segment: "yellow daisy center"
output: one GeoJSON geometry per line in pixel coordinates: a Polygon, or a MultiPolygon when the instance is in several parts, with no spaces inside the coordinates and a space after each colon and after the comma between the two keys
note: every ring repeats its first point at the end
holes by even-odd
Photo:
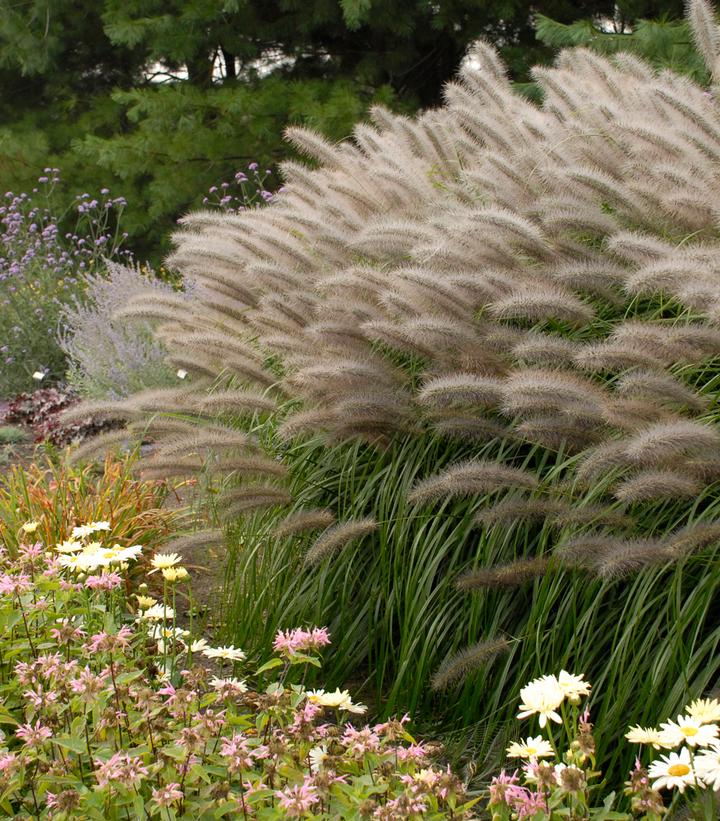
{"type": "Polygon", "coordinates": [[[681,726],[681,732],[687,737],[693,737],[698,734],[698,728],[691,726],[681,726]]]}
{"type": "Polygon", "coordinates": [[[675,777],[681,777],[687,775],[690,771],[690,767],[686,764],[681,763],[677,763],[668,767],[668,775],[675,777]]]}

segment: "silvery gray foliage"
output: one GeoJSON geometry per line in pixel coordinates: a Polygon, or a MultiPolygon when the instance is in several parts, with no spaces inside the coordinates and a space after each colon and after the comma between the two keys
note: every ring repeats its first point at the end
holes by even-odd
{"type": "Polygon", "coordinates": [[[166,361],[167,351],[164,344],[154,336],[150,322],[120,319],[116,314],[131,298],[141,298],[143,294],[173,294],[171,286],[143,273],[138,269],[108,261],[104,272],[91,274],[86,278],[87,288],[82,300],[76,300],[65,308],[61,320],[60,344],[69,361],[68,381],[83,396],[89,399],[123,399],[136,392],[151,388],[178,385],[176,371],[166,361]]]}

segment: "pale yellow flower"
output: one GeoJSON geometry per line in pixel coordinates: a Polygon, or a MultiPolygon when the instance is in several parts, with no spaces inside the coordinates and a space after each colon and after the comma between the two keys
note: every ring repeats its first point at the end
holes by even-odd
{"type": "Polygon", "coordinates": [[[561,670],[557,680],[560,687],[567,698],[573,703],[578,703],[581,697],[589,695],[591,686],[589,683],[584,680],[583,675],[577,675],[561,670]]]}
{"type": "Polygon", "coordinates": [[[35,533],[39,526],[39,522],[35,521],[31,521],[23,524],[21,528],[25,534],[29,535],[35,533]]]}
{"type": "Polygon", "coordinates": [[[151,596],[147,596],[136,594],[135,597],[137,599],[138,607],[142,610],[147,610],[157,604],[157,600],[151,596]]]}
{"type": "Polygon", "coordinates": [[[150,573],[157,571],[173,567],[181,562],[181,557],[176,553],[164,554],[160,553],[155,555],[150,562],[153,569],[150,573]]]}
{"type": "Polygon", "coordinates": [[[307,692],[307,700],[321,706],[343,710],[353,713],[362,714],[367,710],[367,706],[360,704],[354,704],[347,690],[340,691],[339,689],[331,693],[326,692],[322,689],[307,692]]]}
{"type": "Polygon", "coordinates": [[[662,742],[660,730],[653,728],[646,728],[636,725],[625,734],[625,738],[632,743],[646,745],[652,745],[656,750],[667,746],[662,742]]]}
{"type": "Polygon", "coordinates": [[[431,789],[438,782],[438,777],[443,774],[432,768],[423,768],[412,776],[414,781],[423,785],[427,789],[431,789]]]}
{"type": "Polygon", "coordinates": [[[338,689],[331,694],[322,689],[307,692],[307,700],[315,704],[328,707],[337,708],[349,698],[349,691],[345,690],[341,691],[338,689]]]}
{"type": "Polygon", "coordinates": [[[172,567],[168,568],[164,568],[161,570],[164,580],[171,582],[182,581],[188,578],[189,574],[187,570],[183,567],[172,567]]]}
{"type": "Polygon", "coordinates": [[[702,723],[711,723],[720,721],[720,701],[717,699],[697,699],[690,704],[686,709],[687,715],[698,720],[702,723]]]}
{"type": "Polygon", "coordinates": [[[553,749],[549,742],[541,736],[529,737],[524,741],[512,743],[507,749],[507,754],[509,757],[528,758],[537,758],[550,757],[554,755],[553,749]]]}

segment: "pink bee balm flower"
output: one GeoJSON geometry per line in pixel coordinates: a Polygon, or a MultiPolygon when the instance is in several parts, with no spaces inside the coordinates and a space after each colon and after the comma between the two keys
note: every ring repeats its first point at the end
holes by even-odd
{"type": "Polygon", "coordinates": [[[279,802],[279,806],[284,810],[287,817],[295,818],[299,818],[311,810],[319,801],[319,795],[317,789],[306,782],[305,783],[286,788],[285,790],[275,792],[275,796],[279,802]]]}
{"type": "Polygon", "coordinates": [[[547,807],[545,799],[541,792],[535,792],[519,786],[515,785],[509,788],[506,794],[506,803],[517,813],[518,819],[530,818],[539,812],[547,812],[547,807]]]}
{"type": "Polygon", "coordinates": [[[158,689],[158,694],[168,696],[170,703],[176,699],[177,693],[176,689],[171,683],[167,683],[163,688],[158,689]]]}
{"type": "Polygon", "coordinates": [[[490,806],[495,804],[504,803],[510,788],[518,784],[519,782],[518,776],[516,771],[510,776],[503,769],[500,774],[492,779],[489,790],[490,794],[490,806]]]}
{"type": "Polygon", "coordinates": [[[114,572],[106,573],[104,572],[99,575],[90,575],[85,581],[85,585],[88,589],[97,590],[109,591],[119,587],[122,583],[122,578],[118,573],[114,572]]]}
{"type": "Polygon", "coordinates": [[[30,576],[23,573],[13,576],[3,573],[0,576],[0,594],[13,595],[21,595],[29,591],[32,586],[32,582],[30,576]]]}
{"type": "Polygon", "coordinates": [[[72,692],[86,697],[91,699],[100,694],[105,686],[106,680],[108,673],[104,673],[97,675],[86,666],[79,674],[77,678],[70,681],[70,685],[72,692]]]}
{"type": "Polygon", "coordinates": [[[38,684],[37,686],[37,690],[26,690],[23,694],[24,698],[28,700],[33,706],[37,710],[44,706],[56,702],[58,698],[58,694],[53,691],[44,692],[42,685],[38,684]]]}
{"type": "Polygon", "coordinates": [[[152,789],[152,797],[159,807],[166,807],[183,799],[184,793],[179,789],[180,785],[176,782],[172,782],[159,789],[152,789]]]}
{"type": "Polygon", "coordinates": [[[96,759],[96,776],[99,787],[104,787],[111,781],[117,782],[130,789],[137,785],[141,781],[150,774],[139,757],[132,757],[124,752],[118,752],[105,762],[96,759]]]}
{"type": "Polygon", "coordinates": [[[285,631],[279,630],[274,640],[273,647],[275,651],[287,655],[291,655],[318,650],[322,647],[330,644],[330,639],[327,628],[314,628],[307,630],[298,627],[297,629],[285,631]]]}
{"type": "Polygon", "coordinates": [[[44,552],[44,548],[40,542],[37,542],[31,545],[21,544],[19,547],[19,552],[22,557],[32,562],[41,557],[44,552]]]}
{"type": "Polygon", "coordinates": [[[0,773],[7,774],[11,773],[20,767],[20,763],[15,753],[0,753],[0,773]]]}
{"type": "Polygon", "coordinates": [[[399,762],[411,762],[420,763],[426,761],[428,756],[426,749],[422,744],[413,744],[407,747],[399,747],[391,749],[399,762]]]}
{"type": "Polygon", "coordinates": [[[353,755],[362,756],[367,753],[375,753],[380,751],[380,737],[368,727],[361,730],[356,730],[349,724],[341,739],[341,743],[345,744],[349,753],[353,755]]]}
{"type": "Polygon", "coordinates": [[[86,648],[89,653],[93,655],[99,652],[108,652],[126,650],[129,646],[129,640],[133,634],[131,629],[126,626],[122,626],[116,634],[110,634],[104,631],[91,637],[87,644],[86,648]]]}
{"type": "Polygon", "coordinates": [[[22,739],[27,747],[39,747],[53,735],[52,731],[47,727],[43,726],[38,719],[34,726],[29,723],[21,725],[16,729],[15,733],[18,738],[22,739]]]}
{"type": "Polygon", "coordinates": [[[221,755],[229,759],[228,768],[229,772],[238,772],[242,770],[247,770],[252,768],[253,764],[252,752],[247,740],[241,734],[235,733],[232,737],[223,739],[221,750],[221,755]]]}

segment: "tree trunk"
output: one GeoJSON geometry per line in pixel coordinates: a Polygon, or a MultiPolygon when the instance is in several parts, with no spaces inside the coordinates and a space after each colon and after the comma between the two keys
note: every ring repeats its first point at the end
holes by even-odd
{"type": "Polygon", "coordinates": [[[221,49],[225,70],[225,80],[234,80],[237,78],[237,74],[235,56],[223,48],[221,49]]]}
{"type": "Polygon", "coordinates": [[[186,66],[188,73],[188,79],[194,85],[201,87],[209,87],[212,83],[213,62],[210,55],[206,54],[200,54],[187,61],[186,66]]]}

